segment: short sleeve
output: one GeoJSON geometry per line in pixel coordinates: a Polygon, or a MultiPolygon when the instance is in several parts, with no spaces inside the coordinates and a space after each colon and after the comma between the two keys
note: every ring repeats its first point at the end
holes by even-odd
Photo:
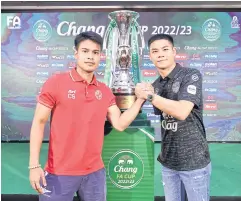
{"type": "Polygon", "coordinates": [[[43,84],[43,85],[41,89],[40,93],[37,98],[37,101],[41,104],[51,109],[55,106],[57,99],[57,82],[56,75],[55,75],[51,77],[43,84]]]}
{"type": "Polygon", "coordinates": [[[201,72],[195,69],[192,69],[189,73],[188,71],[185,77],[184,77],[179,90],[178,95],[178,100],[184,100],[189,101],[193,103],[198,107],[201,105],[202,97],[202,77],[201,72]]]}

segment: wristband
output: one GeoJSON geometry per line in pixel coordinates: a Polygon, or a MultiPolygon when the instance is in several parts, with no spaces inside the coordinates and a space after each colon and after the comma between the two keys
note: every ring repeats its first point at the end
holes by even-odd
{"type": "Polygon", "coordinates": [[[35,169],[41,167],[41,165],[40,164],[33,166],[29,166],[28,169],[35,169]]]}

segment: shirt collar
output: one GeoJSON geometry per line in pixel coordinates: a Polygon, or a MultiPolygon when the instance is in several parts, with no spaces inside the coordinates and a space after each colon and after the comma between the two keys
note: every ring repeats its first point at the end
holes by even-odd
{"type": "MultiPolygon", "coordinates": [[[[181,68],[182,68],[180,64],[176,63],[176,65],[172,71],[165,77],[168,79],[173,79],[177,73],[178,73],[181,68]]],[[[160,81],[164,80],[163,79],[160,75],[160,81]]]]}
{"type": "MultiPolygon", "coordinates": [[[[73,81],[76,82],[86,82],[86,80],[85,80],[81,77],[77,71],[76,67],[75,69],[74,67],[70,72],[70,76],[73,81]]],[[[93,75],[93,78],[90,84],[95,84],[93,85],[99,86],[98,82],[95,75],[93,75]]]]}

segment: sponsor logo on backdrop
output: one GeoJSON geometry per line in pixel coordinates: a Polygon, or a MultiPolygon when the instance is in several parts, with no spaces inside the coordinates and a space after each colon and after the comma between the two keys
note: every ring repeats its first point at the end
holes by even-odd
{"type": "Polygon", "coordinates": [[[195,68],[201,68],[203,64],[198,62],[191,62],[189,65],[190,67],[195,68]]]}
{"type": "Polygon", "coordinates": [[[100,62],[99,67],[101,67],[105,68],[106,67],[106,63],[101,63],[100,62]]]}
{"type": "Polygon", "coordinates": [[[205,54],[204,54],[203,58],[206,59],[218,59],[218,54],[216,53],[207,53],[205,54]]]}
{"type": "Polygon", "coordinates": [[[231,28],[240,28],[240,26],[237,16],[233,16],[231,23],[231,28]]]}
{"type": "Polygon", "coordinates": [[[205,80],[207,79],[203,80],[203,83],[206,84],[217,84],[218,82],[218,80],[205,80]]]}
{"type": "Polygon", "coordinates": [[[51,55],[51,59],[56,60],[64,60],[65,59],[65,55],[51,55]]]}
{"type": "Polygon", "coordinates": [[[115,186],[121,189],[130,189],[134,187],[140,183],[143,177],[144,173],[144,164],[142,159],[138,154],[131,150],[120,150],[114,154],[111,158],[108,165],[108,172],[110,180],[115,186]]]}
{"type": "Polygon", "coordinates": [[[62,46],[36,46],[36,51],[56,51],[54,50],[61,51],[67,51],[68,49],[68,47],[62,46]]]}
{"type": "Polygon", "coordinates": [[[219,48],[216,46],[185,46],[184,49],[188,51],[189,50],[194,51],[199,50],[203,51],[208,50],[216,50],[219,48]]]}
{"type": "Polygon", "coordinates": [[[197,51],[195,50],[201,49],[201,47],[193,46],[186,46],[185,45],[184,50],[192,50],[197,51]]]}
{"type": "Polygon", "coordinates": [[[204,91],[207,92],[216,93],[217,92],[217,88],[205,88],[204,91]]]}
{"type": "Polygon", "coordinates": [[[144,55],[143,58],[145,60],[150,60],[149,55],[144,55]]]}
{"type": "Polygon", "coordinates": [[[105,75],[104,71],[96,71],[95,74],[97,78],[102,79],[104,78],[104,73],[105,75]]]}
{"type": "Polygon", "coordinates": [[[205,68],[217,68],[218,67],[218,63],[216,62],[205,62],[204,65],[205,68]]]}
{"type": "Polygon", "coordinates": [[[53,63],[52,62],[51,67],[60,67],[60,68],[64,67],[64,64],[62,63],[53,63]]]}
{"type": "Polygon", "coordinates": [[[45,71],[46,72],[36,72],[36,75],[39,76],[49,76],[49,72],[45,71]]]}
{"type": "Polygon", "coordinates": [[[88,31],[92,31],[97,33],[103,37],[105,32],[105,26],[84,26],[80,25],[80,26],[75,23],[77,22],[71,21],[73,22],[63,21],[62,22],[61,21],[57,27],[57,34],[61,36],[75,36],[81,33],[82,32],[88,31]]]}
{"type": "Polygon", "coordinates": [[[155,70],[142,70],[142,75],[145,77],[153,77],[157,76],[157,71],[155,70]]]}
{"type": "Polygon", "coordinates": [[[217,104],[215,103],[207,103],[209,104],[204,104],[204,110],[217,110],[217,104]]]}
{"type": "Polygon", "coordinates": [[[7,16],[7,25],[8,29],[21,29],[21,21],[19,17],[17,16],[7,16]]]}
{"type": "Polygon", "coordinates": [[[202,28],[202,34],[204,38],[208,41],[212,42],[218,40],[221,35],[221,25],[218,20],[211,18],[207,20],[203,23],[202,28]]]}
{"type": "Polygon", "coordinates": [[[188,55],[186,54],[177,54],[175,57],[176,60],[187,60],[188,59],[188,55]]]}
{"type": "Polygon", "coordinates": [[[159,115],[155,115],[154,113],[146,113],[147,115],[147,117],[159,118],[159,115]]]}
{"type": "Polygon", "coordinates": [[[143,64],[143,68],[155,68],[155,65],[152,63],[147,62],[143,64]]]}
{"type": "Polygon", "coordinates": [[[37,64],[37,67],[42,68],[48,68],[49,66],[49,64],[47,63],[41,63],[37,64]]]}
{"type": "Polygon", "coordinates": [[[74,55],[66,55],[66,59],[71,60],[75,60],[75,59],[74,55]]]}
{"type": "Polygon", "coordinates": [[[48,60],[49,59],[49,55],[43,54],[39,54],[41,55],[36,55],[36,59],[39,60],[48,60]]]}
{"type": "Polygon", "coordinates": [[[44,84],[45,83],[47,79],[46,78],[44,79],[36,79],[35,83],[36,82],[38,84],[44,84]]]}
{"type": "Polygon", "coordinates": [[[208,96],[204,96],[205,102],[216,102],[216,96],[212,95],[206,95],[208,96]]]}
{"type": "Polygon", "coordinates": [[[33,29],[33,35],[36,40],[40,42],[45,42],[50,39],[50,38],[52,34],[52,28],[50,24],[45,20],[39,20],[34,24],[33,29]]]}
{"type": "Polygon", "coordinates": [[[193,55],[189,58],[192,60],[200,60],[201,59],[201,55],[199,54],[191,54],[193,55]]]}
{"type": "Polygon", "coordinates": [[[214,113],[209,114],[211,113],[205,114],[204,112],[203,117],[207,117],[205,116],[210,117],[216,117],[218,115],[216,114],[212,114],[214,113]]]}
{"type": "Polygon", "coordinates": [[[216,71],[208,71],[204,72],[204,75],[207,76],[214,76],[218,75],[218,72],[216,71]]]}
{"type": "Polygon", "coordinates": [[[153,109],[153,105],[151,104],[145,104],[144,103],[143,108],[148,109],[153,109]]]}

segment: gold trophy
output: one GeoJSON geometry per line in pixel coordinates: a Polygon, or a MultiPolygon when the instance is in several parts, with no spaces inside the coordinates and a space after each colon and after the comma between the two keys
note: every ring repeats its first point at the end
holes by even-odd
{"type": "Polygon", "coordinates": [[[139,66],[141,62],[142,54],[143,50],[145,46],[144,38],[141,31],[140,27],[136,20],[139,16],[139,13],[132,11],[124,10],[119,11],[111,12],[108,16],[111,21],[109,24],[104,37],[103,49],[106,53],[106,57],[105,82],[112,90],[116,98],[117,105],[122,111],[128,109],[134,103],[136,99],[135,92],[135,86],[140,80],[140,70],[139,66]],[[139,47],[139,41],[140,41],[141,47],[139,47]],[[140,35],[140,40],[137,39],[140,35]]]}

